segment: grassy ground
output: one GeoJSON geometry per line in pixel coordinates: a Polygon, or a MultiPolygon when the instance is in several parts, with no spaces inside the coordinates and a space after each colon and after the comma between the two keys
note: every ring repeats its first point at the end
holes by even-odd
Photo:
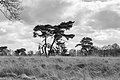
{"type": "Polygon", "coordinates": [[[15,57],[9,56],[11,57],[0,57],[0,80],[35,80],[120,80],[120,58],[118,57],[115,58],[111,57],[105,57],[107,58],[99,57],[48,57],[50,58],[43,57],[39,57],[35,56],[31,57],[15,57]],[[22,77],[20,76],[25,75],[22,77]]]}

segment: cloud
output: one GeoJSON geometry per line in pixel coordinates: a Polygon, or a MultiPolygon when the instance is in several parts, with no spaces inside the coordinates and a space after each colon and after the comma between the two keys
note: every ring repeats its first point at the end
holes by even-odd
{"type": "Polygon", "coordinates": [[[83,0],[81,1],[88,2],[93,2],[98,1],[105,2],[109,0],[83,0]]]}
{"type": "Polygon", "coordinates": [[[117,30],[113,29],[109,29],[105,30],[97,30],[93,33],[91,34],[87,34],[87,36],[91,37],[93,40],[94,45],[101,46],[111,44],[116,43],[120,44],[119,39],[120,41],[120,36],[119,38],[120,34],[120,30],[118,29],[119,30],[115,29],[117,30]]]}
{"type": "Polygon", "coordinates": [[[40,22],[47,23],[51,23],[56,22],[60,20],[62,19],[60,18],[61,16],[64,12],[67,6],[68,7],[72,4],[64,1],[58,0],[51,0],[53,1],[49,0],[38,0],[40,1],[36,0],[34,2],[33,0],[33,5],[29,6],[25,6],[24,9],[22,16],[22,18],[25,22],[29,24],[34,23],[40,22]]]}
{"type": "MultiPolygon", "coordinates": [[[[17,22],[13,23],[9,21],[10,22],[4,21],[6,22],[0,22],[0,37],[1,35],[0,40],[0,45],[7,45],[11,47],[9,48],[13,48],[14,46],[15,49],[23,45],[27,44],[30,45],[28,44],[32,42],[30,42],[31,40],[33,38],[32,34],[33,36],[32,31],[33,27],[29,25],[29,26],[22,24],[24,23],[17,22]],[[30,41],[28,42],[26,41],[30,41]]],[[[32,43],[33,44],[33,41],[32,43]]]]}
{"type": "Polygon", "coordinates": [[[117,12],[110,10],[103,10],[99,12],[98,12],[90,18],[89,23],[88,21],[87,26],[91,26],[95,29],[115,29],[120,28],[120,14],[117,13],[117,12]]]}

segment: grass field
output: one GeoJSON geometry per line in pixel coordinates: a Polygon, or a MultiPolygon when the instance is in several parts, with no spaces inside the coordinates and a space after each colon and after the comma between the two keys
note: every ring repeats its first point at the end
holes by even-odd
{"type": "Polygon", "coordinates": [[[48,57],[50,58],[43,57],[39,57],[35,56],[31,57],[15,57],[12,56],[8,57],[0,57],[0,80],[120,80],[120,58],[118,57],[113,58],[113,57],[77,57],[48,57]]]}

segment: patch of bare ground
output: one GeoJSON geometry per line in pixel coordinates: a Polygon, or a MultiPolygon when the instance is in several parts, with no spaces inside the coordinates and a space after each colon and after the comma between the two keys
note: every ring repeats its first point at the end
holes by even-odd
{"type": "Polygon", "coordinates": [[[0,57],[0,80],[120,80],[120,58],[118,57],[115,58],[111,57],[105,57],[107,58],[101,57],[48,57],[50,58],[34,56],[32,57],[15,57],[11,56],[9,57],[0,57]]]}

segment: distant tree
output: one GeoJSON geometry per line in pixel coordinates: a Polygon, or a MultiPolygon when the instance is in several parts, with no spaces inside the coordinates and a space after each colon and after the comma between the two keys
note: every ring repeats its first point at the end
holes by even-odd
{"type": "Polygon", "coordinates": [[[28,51],[28,55],[27,53],[28,56],[33,56],[34,52],[32,50],[28,51]]]}
{"type": "Polygon", "coordinates": [[[92,38],[87,37],[83,37],[85,38],[81,38],[83,39],[81,40],[79,45],[78,43],[75,47],[79,46],[83,47],[81,49],[81,53],[84,53],[82,54],[86,56],[89,55],[91,50],[93,47],[93,45],[92,38]]]}
{"type": "Polygon", "coordinates": [[[102,47],[101,53],[103,57],[114,56],[115,57],[116,56],[120,56],[120,46],[116,43],[115,43],[111,45],[106,45],[102,47]]]}
{"type": "Polygon", "coordinates": [[[112,49],[120,49],[120,47],[117,43],[113,43],[115,44],[111,45],[112,49]]]}
{"type": "Polygon", "coordinates": [[[14,55],[17,56],[19,56],[20,50],[18,49],[14,51],[14,55]]]}
{"type": "Polygon", "coordinates": [[[20,51],[21,54],[19,55],[26,56],[27,56],[26,51],[25,53],[26,49],[25,48],[21,48],[20,51]]]}
{"type": "Polygon", "coordinates": [[[56,45],[56,51],[57,55],[67,56],[66,55],[68,54],[66,54],[68,50],[65,45],[65,41],[62,41],[62,39],[57,41],[56,42],[57,47],[56,45]]]}
{"type": "Polygon", "coordinates": [[[7,46],[1,46],[0,49],[0,55],[3,56],[7,56],[7,50],[8,52],[7,46]]]}
{"type": "Polygon", "coordinates": [[[57,55],[61,55],[61,54],[66,47],[65,46],[65,42],[63,41],[61,40],[63,39],[56,41],[56,53],[57,55]]]}
{"type": "Polygon", "coordinates": [[[115,43],[111,45],[111,49],[109,49],[109,55],[112,56],[117,57],[115,56],[120,56],[120,46],[116,43],[115,43]]]}
{"type": "Polygon", "coordinates": [[[101,55],[102,57],[106,57],[110,56],[112,47],[111,45],[104,45],[101,49],[101,55]]]}
{"type": "Polygon", "coordinates": [[[24,48],[19,49],[15,50],[15,56],[27,56],[26,51],[25,53],[26,49],[24,48]]]}
{"type": "Polygon", "coordinates": [[[40,51],[36,51],[34,55],[35,56],[44,56],[44,54],[40,54],[42,53],[40,51]]]}
{"type": "Polygon", "coordinates": [[[72,38],[76,35],[72,34],[65,34],[66,29],[67,30],[70,30],[70,27],[71,29],[74,22],[70,21],[66,22],[63,22],[58,25],[53,26],[48,24],[46,25],[39,25],[35,26],[34,30],[33,28],[34,32],[33,31],[34,37],[38,37],[37,36],[44,38],[43,42],[44,41],[43,49],[44,47],[44,52],[46,56],[52,55],[53,49],[53,47],[54,43],[55,43],[63,37],[65,37],[68,41],[70,37],[71,38],[72,38]],[[47,45],[47,38],[49,37],[53,37],[53,39],[52,43],[50,47],[49,53],[47,55],[47,49],[46,51],[47,45]]]}
{"type": "Polygon", "coordinates": [[[22,9],[23,9],[21,5],[21,1],[19,0],[0,0],[0,10],[7,19],[12,20],[20,20],[20,13],[22,9]]]}
{"type": "Polygon", "coordinates": [[[88,55],[93,56],[100,56],[101,53],[100,52],[101,49],[100,48],[96,46],[92,46],[89,52],[90,54],[88,55]]]}
{"type": "Polygon", "coordinates": [[[62,56],[71,56],[68,54],[66,54],[68,50],[66,47],[64,47],[62,52],[61,53],[62,56]]]}
{"type": "Polygon", "coordinates": [[[70,49],[69,52],[70,56],[77,56],[77,53],[75,49],[70,49]]]}
{"type": "Polygon", "coordinates": [[[76,52],[77,56],[81,56],[81,50],[77,50],[76,52]]]}

